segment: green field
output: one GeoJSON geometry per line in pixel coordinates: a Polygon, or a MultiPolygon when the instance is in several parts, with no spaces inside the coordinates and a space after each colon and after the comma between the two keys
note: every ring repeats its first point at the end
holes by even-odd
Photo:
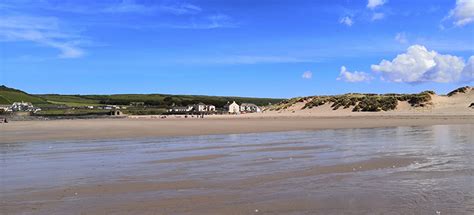
{"type": "Polygon", "coordinates": [[[284,100],[283,99],[263,98],[232,97],[230,96],[215,96],[193,95],[178,95],[156,94],[127,94],[105,95],[66,95],[52,94],[32,95],[22,91],[4,86],[0,86],[0,104],[10,104],[21,101],[30,102],[39,107],[46,107],[50,109],[56,106],[81,107],[88,106],[115,105],[127,106],[134,102],[143,103],[146,108],[151,110],[136,110],[138,114],[149,113],[158,113],[172,106],[172,105],[183,106],[200,103],[201,102],[210,105],[214,105],[219,108],[223,107],[229,102],[235,101],[238,103],[253,103],[260,106],[265,106],[270,104],[276,104],[284,100]]]}
{"type": "Polygon", "coordinates": [[[48,110],[43,110],[35,114],[37,116],[53,117],[54,116],[76,116],[95,115],[106,115],[110,113],[110,111],[108,110],[100,110],[82,109],[52,109],[48,110]]]}
{"type": "Polygon", "coordinates": [[[64,105],[71,107],[91,106],[95,106],[100,105],[100,101],[98,100],[84,98],[78,95],[65,95],[50,94],[46,95],[37,95],[44,99],[53,104],[64,105]]]}
{"type": "Polygon", "coordinates": [[[184,106],[201,102],[207,104],[214,105],[217,107],[222,107],[227,104],[228,101],[235,101],[239,103],[253,103],[262,106],[267,105],[270,103],[275,104],[282,101],[284,99],[258,98],[232,97],[211,96],[193,95],[177,95],[155,94],[127,94],[105,95],[65,95],[49,94],[45,95],[37,95],[53,104],[61,104],[73,107],[81,106],[112,105],[129,105],[134,102],[143,102],[145,106],[152,106],[162,108],[170,108],[173,104],[179,106],[184,106]]]}

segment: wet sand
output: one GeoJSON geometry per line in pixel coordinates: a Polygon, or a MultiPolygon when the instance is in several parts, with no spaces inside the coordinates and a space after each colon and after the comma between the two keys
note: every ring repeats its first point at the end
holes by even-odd
{"type": "Polygon", "coordinates": [[[150,118],[128,119],[109,119],[75,120],[32,121],[14,122],[7,124],[0,124],[0,143],[9,143],[27,141],[68,140],[131,138],[202,135],[250,133],[307,130],[350,128],[368,128],[402,126],[417,126],[459,124],[474,124],[474,114],[470,115],[378,115],[319,117],[260,117],[253,115],[247,118],[245,116],[217,118],[212,117],[204,119],[189,118],[185,119],[166,119],[150,118]]]}
{"type": "Polygon", "coordinates": [[[2,156],[0,211],[6,214],[470,214],[474,212],[474,195],[473,124],[457,125],[324,130],[221,135],[100,140],[24,142],[0,144],[0,152],[2,156]]]}

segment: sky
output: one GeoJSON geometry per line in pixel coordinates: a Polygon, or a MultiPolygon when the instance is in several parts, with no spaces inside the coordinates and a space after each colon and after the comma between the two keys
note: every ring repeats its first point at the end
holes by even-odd
{"type": "Polygon", "coordinates": [[[442,95],[460,86],[473,85],[474,45],[474,0],[224,0],[81,0],[0,0],[0,84],[21,89],[30,93],[89,94],[150,93],[216,95],[284,98],[301,96],[341,94],[350,92],[385,93],[414,93],[426,90],[434,90],[442,95]]]}

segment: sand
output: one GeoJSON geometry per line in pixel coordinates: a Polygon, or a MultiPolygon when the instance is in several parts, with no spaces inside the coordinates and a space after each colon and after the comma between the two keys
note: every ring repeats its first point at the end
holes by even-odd
{"type": "MultiPolygon", "coordinates": [[[[471,158],[474,151],[471,132],[474,124],[370,129],[345,129],[310,132],[292,132],[174,138],[43,142],[0,144],[2,159],[0,209],[5,214],[239,214],[436,214],[472,214],[474,207],[472,181],[474,171],[471,158]]],[[[401,124],[428,123],[469,123],[460,117],[446,119],[424,116],[416,119],[381,117],[358,117],[354,119],[337,118],[285,119],[256,119],[152,120],[82,120],[15,123],[11,126],[36,126],[41,129],[76,128],[81,124],[91,130],[101,126],[113,124],[124,131],[124,126],[131,124],[137,127],[131,133],[137,133],[138,128],[168,125],[192,126],[199,125],[215,130],[224,123],[243,126],[284,124],[325,127],[330,122],[334,122],[333,126],[340,126],[344,119],[350,127],[362,122],[367,126],[376,126],[375,122],[401,124]]]]}
{"type": "Polygon", "coordinates": [[[416,126],[450,124],[474,124],[474,112],[461,115],[449,114],[444,115],[440,114],[415,114],[397,115],[392,113],[382,114],[374,114],[364,113],[345,116],[316,116],[300,114],[249,114],[237,116],[211,116],[203,119],[191,118],[174,118],[162,119],[147,116],[136,118],[72,120],[26,121],[14,121],[7,124],[0,124],[0,143],[7,143],[34,141],[63,140],[88,140],[93,139],[138,138],[177,136],[186,136],[220,134],[231,134],[288,131],[351,128],[368,128],[402,126],[416,126]]]}

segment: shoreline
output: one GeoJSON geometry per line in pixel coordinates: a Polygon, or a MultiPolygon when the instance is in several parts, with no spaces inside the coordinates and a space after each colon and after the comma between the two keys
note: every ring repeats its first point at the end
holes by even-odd
{"type": "Polygon", "coordinates": [[[175,118],[163,119],[146,117],[138,118],[94,119],[57,120],[35,121],[13,121],[7,124],[0,124],[0,143],[9,143],[43,141],[91,140],[100,139],[150,138],[209,135],[228,134],[260,133],[267,132],[303,131],[331,129],[371,128],[407,126],[423,126],[457,124],[474,124],[474,115],[440,115],[436,114],[428,115],[388,115],[379,114],[375,115],[326,116],[269,116],[259,115],[216,117],[210,117],[202,119],[192,118],[175,118]]]}

